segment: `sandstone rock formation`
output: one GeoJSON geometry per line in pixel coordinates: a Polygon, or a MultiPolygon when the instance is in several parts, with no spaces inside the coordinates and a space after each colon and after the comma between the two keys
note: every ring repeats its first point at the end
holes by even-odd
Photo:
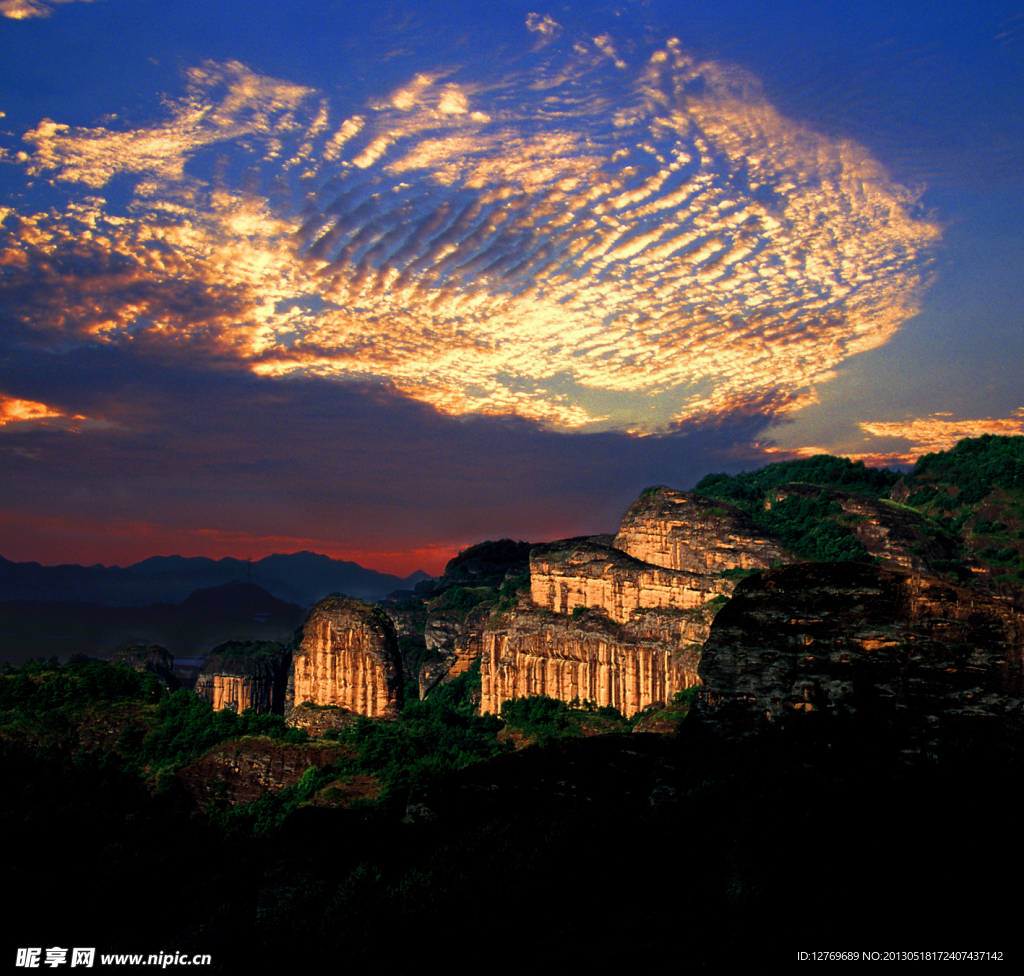
{"type": "Polygon", "coordinates": [[[303,638],[293,655],[287,706],[300,705],[307,702],[320,706],[338,706],[368,717],[389,717],[398,713],[403,701],[402,668],[394,626],[387,614],[379,608],[354,599],[329,597],[314,605],[303,627],[303,638]]]}
{"type": "Polygon", "coordinates": [[[431,614],[426,621],[425,638],[427,649],[441,656],[437,659],[422,665],[418,676],[420,700],[424,699],[433,688],[446,684],[468,670],[473,661],[481,657],[483,646],[483,632],[490,617],[492,604],[488,602],[463,615],[447,612],[431,614]]]}
{"type": "Polygon", "coordinates": [[[724,502],[662,487],[646,491],[626,513],[614,542],[616,548],[641,561],[665,568],[703,574],[738,568],[759,570],[795,561],[795,557],[781,546],[778,541],[761,530],[744,512],[724,502]]]}
{"type": "Polygon", "coordinates": [[[737,580],[726,571],[760,569],[796,558],[735,507],[664,487],[647,491],[627,512],[612,546],[595,538],[570,540],[534,548],[530,560],[530,601],[522,601],[518,610],[501,618],[484,632],[481,710],[497,712],[503,699],[540,693],[568,701],[575,697],[613,706],[629,716],[698,682],[697,663],[715,613],[735,588],[737,580]]]}
{"type": "Polygon", "coordinates": [[[628,717],[657,701],[669,701],[674,693],[696,683],[700,648],[716,608],[700,607],[690,610],[652,611],[637,614],[626,624],[618,624],[600,612],[591,611],[574,615],[554,614],[547,610],[522,606],[483,632],[481,712],[498,713],[504,700],[529,695],[544,695],[568,702],[576,698],[614,707],[628,717]]]}
{"type": "Polygon", "coordinates": [[[645,493],[627,512],[612,546],[598,538],[573,539],[534,548],[530,559],[530,600],[521,600],[518,609],[500,616],[483,632],[481,711],[498,712],[505,699],[534,694],[570,701],[576,698],[613,706],[628,717],[699,682],[697,663],[713,617],[735,588],[737,580],[727,571],[759,569],[796,559],[738,508],[662,487],[645,493]]]}
{"type": "Polygon", "coordinates": [[[133,644],[116,652],[111,659],[112,663],[120,663],[137,671],[154,673],[170,693],[181,688],[181,682],[174,674],[174,657],[165,647],[155,644],[133,644]]]}
{"type": "MultiPolygon", "coordinates": [[[[567,701],[577,698],[613,706],[629,716],[700,682],[698,660],[716,614],[736,588],[740,570],[761,571],[801,561],[745,513],[727,503],[665,488],[649,490],[628,510],[612,545],[606,537],[580,538],[533,547],[529,560],[529,590],[511,610],[507,595],[499,601],[496,587],[522,569],[522,544],[505,540],[472,548],[454,559],[431,600],[450,599],[426,618],[424,641],[438,657],[419,669],[420,696],[463,672],[476,657],[481,657],[482,711],[498,712],[504,699],[539,693],[567,701]]],[[[294,667],[293,701],[346,707],[361,714],[376,715],[394,711],[398,681],[388,686],[386,654],[364,656],[364,646],[365,608],[358,624],[339,617],[334,625],[322,614],[312,613],[294,667]]],[[[954,556],[955,544],[917,512],[838,490],[788,483],[772,491],[766,507],[791,495],[821,498],[825,492],[839,518],[876,557],[918,573],[954,556]]],[[[879,572],[852,564],[808,564],[816,567],[795,574],[879,572]]],[[[923,588],[948,585],[935,578],[923,588]]]]}
{"type": "Polygon", "coordinates": [[[229,708],[239,713],[250,707],[259,713],[283,712],[289,657],[287,649],[279,643],[230,641],[215,647],[201,667],[195,690],[198,696],[210,702],[214,710],[229,708]]]}
{"type": "Polygon", "coordinates": [[[733,580],[715,575],[674,569],[643,562],[617,549],[588,540],[570,540],[534,549],[529,560],[531,597],[535,604],[561,614],[571,613],[575,607],[598,607],[617,623],[628,623],[638,611],[650,609],[690,610],[702,606],[714,597],[730,594],[736,585],[733,580]]]}
{"type": "Polygon", "coordinates": [[[415,593],[392,594],[384,608],[395,624],[407,678],[417,679],[421,700],[433,689],[454,680],[480,655],[483,628],[505,584],[528,575],[529,543],[502,539],[477,544],[461,552],[449,561],[441,578],[418,584],[415,593]]]}
{"type": "Polygon", "coordinates": [[[790,727],[808,712],[864,717],[909,728],[922,747],[935,743],[943,721],[974,717],[1024,719],[1024,613],[1005,601],[931,577],[853,563],[795,565],[745,579],[713,625],[698,668],[703,683],[697,705],[702,721],[725,734],[743,736],[772,727],[790,727]]]}

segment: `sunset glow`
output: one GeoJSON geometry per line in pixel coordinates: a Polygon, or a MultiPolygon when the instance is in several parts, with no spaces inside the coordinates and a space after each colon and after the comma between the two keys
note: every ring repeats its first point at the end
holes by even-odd
{"type": "Polygon", "coordinates": [[[658,1],[625,9],[500,10],[481,18],[457,4],[358,7],[350,20],[315,7],[287,26],[263,4],[218,7],[216,31],[197,30],[190,2],[156,20],[116,2],[0,1],[13,55],[0,90],[0,338],[0,449],[7,463],[1,507],[17,529],[0,556],[115,561],[160,551],[214,555],[309,549],[389,567],[438,569],[457,548],[487,536],[539,537],[608,529],[645,483],[690,485],[710,470],[829,450],[876,463],[903,463],[977,433],[1020,433],[1019,233],[1009,218],[1021,199],[1017,115],[1024,77],[1018,21],[994,8],[954,28],[921,12],[914,38],[886,14],[852,23],[842,40],[820,10],[794,1],[751,23],[731,5],[698,15],[658,1]],[[32,72],[58,49],[90,53],[62,59],[48,87],[32,72]],[[116,45],[112,25],[130,15],[133,26],[116,45]],[[915,60],[926,36],[934,59],[915,60]],[[957,146],[981,146],[969,164],[957,146]]]}

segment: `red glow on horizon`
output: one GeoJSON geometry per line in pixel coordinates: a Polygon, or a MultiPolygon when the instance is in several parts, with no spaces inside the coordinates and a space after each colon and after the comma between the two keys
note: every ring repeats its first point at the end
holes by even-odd
{"type": "Polygon", "coordinates": [[[270,555],[310,551],[335,559],[355,562],[364,568],[405,577],[420,569],[432,576],[441,575],[447,562],[458,553],[460,546],[440,543],[417,546],[404,550],[346,548],[321,539],[283,536],[245,536],[227,531],[210,529],[181,529],[144,522],[90,523],[57,517],[41,518],[8,511],[0,513],[3,538],[0,556],[15,562],[35,562],[45,565],[76,564],[126,567],[157,555],[176,555],[184,557],[230,558],[258,560],[270,555]]]}

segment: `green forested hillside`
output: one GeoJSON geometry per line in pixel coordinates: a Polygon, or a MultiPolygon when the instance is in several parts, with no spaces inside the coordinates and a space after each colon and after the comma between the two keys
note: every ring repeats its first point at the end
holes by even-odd
{"type": "Polygon", "coordinates": [[[941,507],[950,510],[980,503],[997,488],[1009,491],[1024,491],[1024,437],[984,435],[979,438],[962,440],[950,450],[923,455],[918,460],[909,476],[905,480],[911,492],[909,502],[914,505],[924,505],[941,497],[941,507]]]}
{"type": "Polygon", "coordinates": [[[1015,597],[1024,589],[1024,437],[986,436],[963,440],[950,450],[921,456],[897,494],[909,505],[932,516],[948,530],[961,538],[968,556],[982,571],[988,584],[1015,597]]]}
{"type": "Polygon", "coordinates": [[[806,459],[769,465],[757,470],[736,475],[712,474],[701,480],[694,490],[699,494],[724,500],[747,512],[760,527],[777,536],[788,549],[806,558],[818,561],[863,561],[870,558],[864,545],[855,538],[849,524],[844,524],[843,511],[837,502],[829,498],[826,489],[836,489],[877,499],[887,496],[900,477],[899,472],[867,467],[862,463],[828,455],[818,455],[806,459]],[[764,504],[774,490],[788,484],[815,485],[824,489],[818,496],[792,495],[764,504]]]}
{"type": "Polygon", "coordinates": [[[887,468],[872,468],[846,458],[827,455],[817,455],[809,458],[771,464],[751,472],[729,475],[723,473],[706,475],[695,487],[694,491],[705,496],[723,499],[747,511],[760,505],[770,490],[786,483],[804,483],[839,489],[874,498],[888,497],[890,490],[900,479],[900,474],[887,468]]]}
{"type": "Polygon", "coordinates": [[[855,519],[844,515],[834,493],[844,492],[872,499],[892,500],[893,507],[901,505],[921,513],[929,521],[921,528],[926,537],[956,540],[957,558],[934,560],[931,570],[950,574],[963,584],[982,583],[1013,596],[1024,586],[1024,437],[985,436],[961,441],[950,450],[922,456],[908,475],[828,455],[775,464],[735,475],[710,474],[694,488],[697,493],[727,501],[748,513],[760,527],[778,536],[787,548],[805,558],[818,561],[864,561],[870,558],[865,547],[854,536],[855,519]],[[806,486],[820,486],[817,497],[806,486]],[[797,493],[792,486],[803,486],[797,493]]]}

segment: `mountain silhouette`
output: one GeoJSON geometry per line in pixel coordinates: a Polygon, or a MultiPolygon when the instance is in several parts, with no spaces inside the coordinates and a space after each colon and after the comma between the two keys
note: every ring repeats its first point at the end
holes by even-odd
{"type": "Polygon", "coordinates": [[[84,566],[74,565],[44,566],[34,562],[18,563],[0,557],[0,601],[38,601],[68,603],[79,602],[111,607],[147,606],[161,602],[178,604],[195,591],[239,581],[255,584],[280,599],[306,607],[334,591],[369,601],[379,600],[395,589],[411,588],[428,575],[420,570],[404,578],[368,569],[350,561],[332,559],[325,555],[305,551],[292,554],[276,554],[252,562],[228,557],[216,561],[206,557],[156,556],[127,567],[84,566]]]}

